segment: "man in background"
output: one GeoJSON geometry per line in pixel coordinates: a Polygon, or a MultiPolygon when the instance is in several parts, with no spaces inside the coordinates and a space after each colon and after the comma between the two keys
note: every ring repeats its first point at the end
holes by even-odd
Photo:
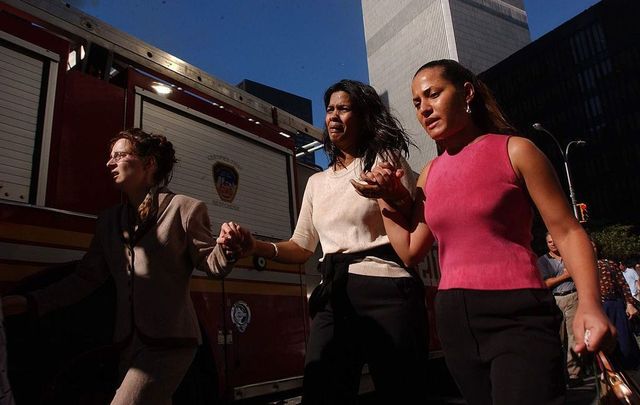
{"type": "Polygon", "coordinates": [[[547,232],[546,239],[548,252],[538,258],[537,266],[547,287],[551,289],[557,305],[563,314],[563,319],[560,330],[560,336],[567,353],[567,364],[568,386],[573,387],[581,385],[582,381],[580,374],[581,368],[579,355],[572,350],[575,345],[575,340],[572,326],[574,318],[578,305],[578,296],[575,285],[564,264],[560,253],[555,245],[551,235],[547,232]]]}
{"type": "Polygon", "coordinates": [[[639,283],[640,277],[633,267],[633,263],[629,260],[624,263],[620,262],[620,268],[626,281],[629,286],[632,295],[635,300],[640,300],[639,291],[639,283]]]}

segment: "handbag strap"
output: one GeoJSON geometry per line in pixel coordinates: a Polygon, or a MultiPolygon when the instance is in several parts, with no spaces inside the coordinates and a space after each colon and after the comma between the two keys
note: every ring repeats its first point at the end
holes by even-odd
{"type": "Polygon", "coordinates": [[[638,404],[639,399],[637,393],[634,393],[622,372],[616,371],[603,351],[598,351],[596,355],[597,364],[602,371],[605,384],[608,386],[617,398],[627,404],[638,404]]]}

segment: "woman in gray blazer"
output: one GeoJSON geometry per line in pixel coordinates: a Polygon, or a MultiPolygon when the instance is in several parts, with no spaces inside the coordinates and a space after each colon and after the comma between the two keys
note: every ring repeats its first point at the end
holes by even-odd
{"type": "Polygon", "coordinates": [[[2,299],[7,315],[26,312],[28,299],[40,316],[59,308],[75,303],[95,290],[111,275],[116,285],[116,320],[114,341],[123,347],[120,360],[120,374],[122,381],[111,404],[170,404],[172,395],[188,370],[201,340],[201,334],[189,292],[189,281],[194,267],[214,277],[223,277],[231,270],[232,265],[212,234],[207,209],[204,203],[186,196],[173,194],[166,188],[176,161],[173,146],[164,136],[146,133],[139,128],[122,131],[112,142],[110,155],[107,165],[115,184],[127,197],[125,202],[109,209],[99,215],[96,232],[89,249],[73,274],[54,284],[25,296],[9,296],[2,299]]]}

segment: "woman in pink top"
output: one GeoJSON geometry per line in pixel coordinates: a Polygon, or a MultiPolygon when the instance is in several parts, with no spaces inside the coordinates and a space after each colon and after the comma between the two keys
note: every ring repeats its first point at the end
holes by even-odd
{"type": "Polygon", "coordinates": [[[377,197],[391,244],[408,267],[420,262],[437,239],[442,276],[436,301],[436,323],[447,363],[468,404],[538,404],[564,403],[563,355],[557,331],[561,317],[552,297],[540,278],[530,246],[533,202],[557,244],[578,290],[579,304],[573,325],[577,343],[576,352],[594,351],[610,338],[614,330],[604,314],[600,305],[595,259],[587,235],[573,216],[552,167],[544,155],[527,139],[502,135],[513,132],[486,86],[470,71],[451,59],[429,62],[418,70],[412,82],[412,94],[417,117],[426,132],[444,152],[426,165],[419,178],[415,202],[410,201],[408,192],[398,181],[405,174],[387,163],[379,165],[362,177],[373,184],[361,188],[364,195],[377,197]],[[407,201],[403,208],[389,201],[407,201]]]}

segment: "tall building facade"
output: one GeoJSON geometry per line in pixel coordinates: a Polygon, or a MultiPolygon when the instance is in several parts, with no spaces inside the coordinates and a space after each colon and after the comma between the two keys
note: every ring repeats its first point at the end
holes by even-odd
{"type": "Polygon", "coordinates": [[[584,147],[570,146],[569,161],[577,201],[586,203],[593,222],[613,222],[640,223],[640,97],[640,27],[636,17],[640,15],[640,2],[633,0],[603,0],[483,73],[481,77],[493,91],[509,119],[544,151],[553,162],[566,191],[567,185],[561,152],[551,137],[544,133],[532,129],[532,123],[539,123],[556,137],[563,149],[572,140],[586,140],[584,147]]]}
{"type": "Polygon", "coordinates": [[[420,171],[426,162],[437,154],[436,145],[426,135],[415,118],[415,112],[411,101],[410,82],[416,70],[428,61],[445,58],[457,60],[476,73],[482,72],[529,43],[530,38],[523,0],[362,0],[362,5],[370,82],[388,104],[392,112],[397,116],[416,144],[419,150],[412,149],[409,162],[415,171],[420,171]]]}

